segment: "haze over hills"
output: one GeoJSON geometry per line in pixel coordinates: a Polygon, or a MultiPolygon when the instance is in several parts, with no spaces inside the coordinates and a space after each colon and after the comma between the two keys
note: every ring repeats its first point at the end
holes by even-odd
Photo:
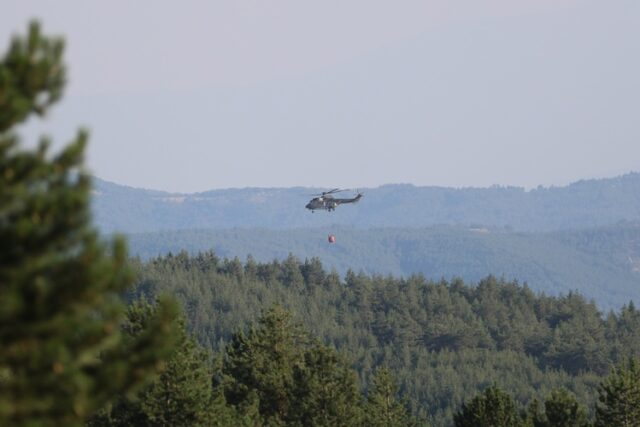
{"type": "Polygon", "coordinates": [[[336,225],[346,225],[360,228],[381,227],[425,227],[435,225],[476,225],[488,227],[508,227],[517,231],[548,231],[566,229],[577,229],[614,224],[620,221],[633,221],[640,218],[640,173],[631,173],[615,178],[580,181],[564,187],[538,188],[529,191],[516,187],[465,188],[419,187],[403,184],[395,184],[362,190],[366,196],[358,206],[344,206],[329,214],[322,212],[312,213],[304,208],[311,195],[323,190],[316,188],[254,188],[215,190],[200,193],[184,194],[131,188],[95,179],[94,204],[95,220],[100,230],[107,233],[115,231],[130,233],[188,229],[221,229],[239,227],[282,229],[336,225]]]}
{"type": "Polygon", "coordinates": [[[314,192],[321,190],[313,188],[265,189],[259,188],[217,190],[193,194],[181,194],[131,188],[95,179],[94,212],[99,229],[104,233],[123,232],[128,235],[132,254],[146,258],[183,250],[190,252],[213,250],[220,256],[244,260],[249,255],[262,262],[285,258],[292,254],[300,259],[316,257],[328,268],[344,274],[348,271],[408,276],[419,273],[434,279],[458,277],[473,283],[490,274],[527,283],[533,290],[555,295],[576,291],[595,301],[601,309],[618,308],[631,300],[640,301],[640,173],[632,173],[616,178],[582,181],[563,187],[541,188],[529,191],[512,187],[470,188],[459,189],[405,185],[390,185],[364,190],[366,198],[356,206],[341,206],[334,212],[310,212],[303,207],[314,192]],[[334,233],[338,240],[334,246],[326,242],[328,233],[334,233]]]}

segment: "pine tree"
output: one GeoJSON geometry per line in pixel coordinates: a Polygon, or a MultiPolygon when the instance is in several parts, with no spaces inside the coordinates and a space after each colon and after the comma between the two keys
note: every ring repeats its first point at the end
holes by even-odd
{"type": "Polygon", "coordinates": [[[586,411],[578,403],[574,395],[563,389],[552,390],[545,400],[544,405],[544,413],[540,413],[537,409],[533,409],[535,404],[530,405],[530,411],[532,414],[532,420],[534,427],[587,427],[589,424],[586,411]]]}
{"type": "Polygon", "coordinates": [[[462,409],[454,415],[454,423],[456,427],[518,427],[523,425],[524,423],[511,396],[503,391],[495,385],[489,387],[481,394],[472,399],[468,404],[463,404],[462,409]]]}
{"type": "MultiPolygon", "coordinates": [[[[133,399],[122,395],[116,404],[91,420],[93,426],[126,426],[134,424],[138,426],[186,426],[196,426],[209,425],[214,415],[210,412],[212,401],[212,367],[209,355],[195,341],[187,332],[184,317],[179,317],[174,322],[177,337],[177,346],[168,359],[165,367],[160,375],[147,385],[133,399]]],[[[132,340],[148,329],[147,323],[154,318],[156,308],[145,301],[140,300],[133,303],[128,310],[128,319],[124,326],[125,335],[132,340]]]]}
{"type": "Polygon", "coordinates": [[[124,313],[118,296],[133,282],[127,266],[126,246],[122,240],[116,240],[110,249],[102,242],[90,224],[90,179],[83,167],[83,157],[87,139],[87,132],[82,132],[56,156],[49,158],[47,140],[43,139],[35,151],[21,150],[13,128],[33,114],[43,115],[61,96],[65,81],[65,70],[62,60],[63,40],[42,36],[38,23],[32,23],[26,38],[16,37],[0,64],[0,343],[0,425],[25,426],[81,425],[86,417],[102,406],[117,393],[138,387],[156,368],[173,345],[170,323],[175,311],[173,304],[163,303],[147,332],[134,341],[124,343],[119,326],[124,313]]]}
{"type": "Polygon", "coordinates": [[[301,267],[301,271],[303,275],[306,286],[312,286],[321,285],[324,283],[326,275],[321,262],[319,258],[315,257],[309,259],[305,259],[304,263],[301,267]]]}
{"type": "Polygon", "coordinates": [[[236,333],[227,348],[222,369],[222,380],[226,401],[245,417],[249,417],[252,410],[257,416],[256,422],[263,425],[303,425],[336,426],[360,425],[362,419],[360,394],[357,388],[355,374],[335,351],[309,339],[308,333],[293,321],[290,313],[277,306],[262,314],[257,327],[252,327],[247,334],[236,333]]]}
{"type": "Polygon", "coordinates": [[[209,418],[208,422],[210,427],[225,427],[229,426],[246,427],[255,427],[259,418],[259,409],[257,399],[252,398],[240,405],[240,409],[228,404],[224,393],[224,384],[222,380],[222,375],[223,357],[220,355],[214,359],[212,372],[214,372],[213,381],[212,399],[209,408],[209,418]]]}
{"type": "Polygon", "coordinates": [[[304,364],[303,348],[309,340],[301,327],[293,322],[291,314],[277,306],[265,312],[259,320],[258,327],[252,327],[246,335],[241,332],[235,334],[226,350],[226,356],[222,371],[225,378],[225,397],[228,403],[240,409],[255,399],[259,403],[259,413],[265,424],[280,425],[285,423],[291,415],[294,385],[294,367],[304,364]]]}
{"type": "Polygon", "coordinates": [[[381,368],[377,370],[373,379],[372,389],[369,394],[366,409],[366,425],[376,427],[412,426],[417,424],[416,420],[411,417],[405,405],[397,400],[398,387],[395,380],[388,369],[381,368]]]}
{"type": "Polygon", "coordinates": [[[167,362],[167,367],[153,383],[141,393],[141,406],[150,421],[150,425],[157,426],[175,427],[182,426],[186,427],[193,426],[207,425],[211,414],[208,412],[212,397],[211,370],[209,357],[203,349],[199,348],[192,337],[184,337],[179,340],[179,348],[167,362]]]}
{"type": "Polygon", "coordinates": [[[640,359],[632,359],[613,369],[609,376],[601,383],[598,391],[599,397],[599,401],[596,407],[596,426],[609,427],[635,427],[640,426],[640,359]]]}
{"type": "Polygon", "coordinates": [[[362,405],[360,392],[357,386],[355,374],[334,350],[319,343],[315,344],[306,350],[304,356],[304,365],[296,367],[294,373],[294,380],[293,423],[306,426],[349,426],[360,425],[362,421],[362,405]]]}

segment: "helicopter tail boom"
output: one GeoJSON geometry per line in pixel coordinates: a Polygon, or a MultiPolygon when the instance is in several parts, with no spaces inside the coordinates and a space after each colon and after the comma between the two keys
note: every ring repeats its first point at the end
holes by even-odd
{"type": "Polygon", "coordinates": [[[356,197],[348,199],[334,199],[333,201],[337,203],[337,204],[356,203],[363,197],[363,194],[362,193],[358,193],[356,196],[356,197]]]}

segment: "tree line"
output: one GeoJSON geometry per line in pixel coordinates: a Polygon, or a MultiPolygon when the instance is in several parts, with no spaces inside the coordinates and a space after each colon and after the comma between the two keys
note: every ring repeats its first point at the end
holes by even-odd
{"type": "Polygon", "coordinates": [[[389,274],[406,277],[421,272],[430,277],[459,277],[470,282],[477,282],[491,273],[527,282],[533,290],[555,295],[575,290],[596,301],[600,309],[618,309],[632,299],[640,299],[640,290],[637,285],[640,275],[634,268],[640,265],[640,223],[636,222],[589,229],[540,233],[525,233],[493,228],[442,225],[425,228],[357,228],[346,226],[336,226],[279,230],[250,228],[236,229],[185,229],[127,235],[131,252],[145,260],[171,252],[175,254],[184,249],[191,254],[213,249],[218,256],[244,259],[249,253],[259,262],[269,262],[275,258],[283,262],[291,252],[301,259],[319,257],[326,269],[335,269],[343,276],[349,268],[371,274],[389,274]],[[337,237],[337,244],[327,245],[326,237],[328,229],[337,237]]]}

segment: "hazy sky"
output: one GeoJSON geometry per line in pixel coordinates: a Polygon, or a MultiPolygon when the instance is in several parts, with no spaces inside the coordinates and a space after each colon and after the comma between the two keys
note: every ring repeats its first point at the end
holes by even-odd
{"type": "Polygon", "coordinates": [[[640,169],[640,0],[577,0],[299,1],[99,1],[4,0],[0,17],[0,42],[4,52],[11,34],[25,31],[29,18],[41,19],[45,32],[66,36],[70,82],[64,99],[44,122],[27,126],[22,133],[33,141],[40,132],[53,135],[58,146],[71,138],[80,125],[90,128],[89,168],[99,177],[130,186],[189,192],[218,188],[256,186],[371,187],[386,183],[453,186],[514,185],[528,187],[566,184],[580,179],[613,176],[640,169]]]}

